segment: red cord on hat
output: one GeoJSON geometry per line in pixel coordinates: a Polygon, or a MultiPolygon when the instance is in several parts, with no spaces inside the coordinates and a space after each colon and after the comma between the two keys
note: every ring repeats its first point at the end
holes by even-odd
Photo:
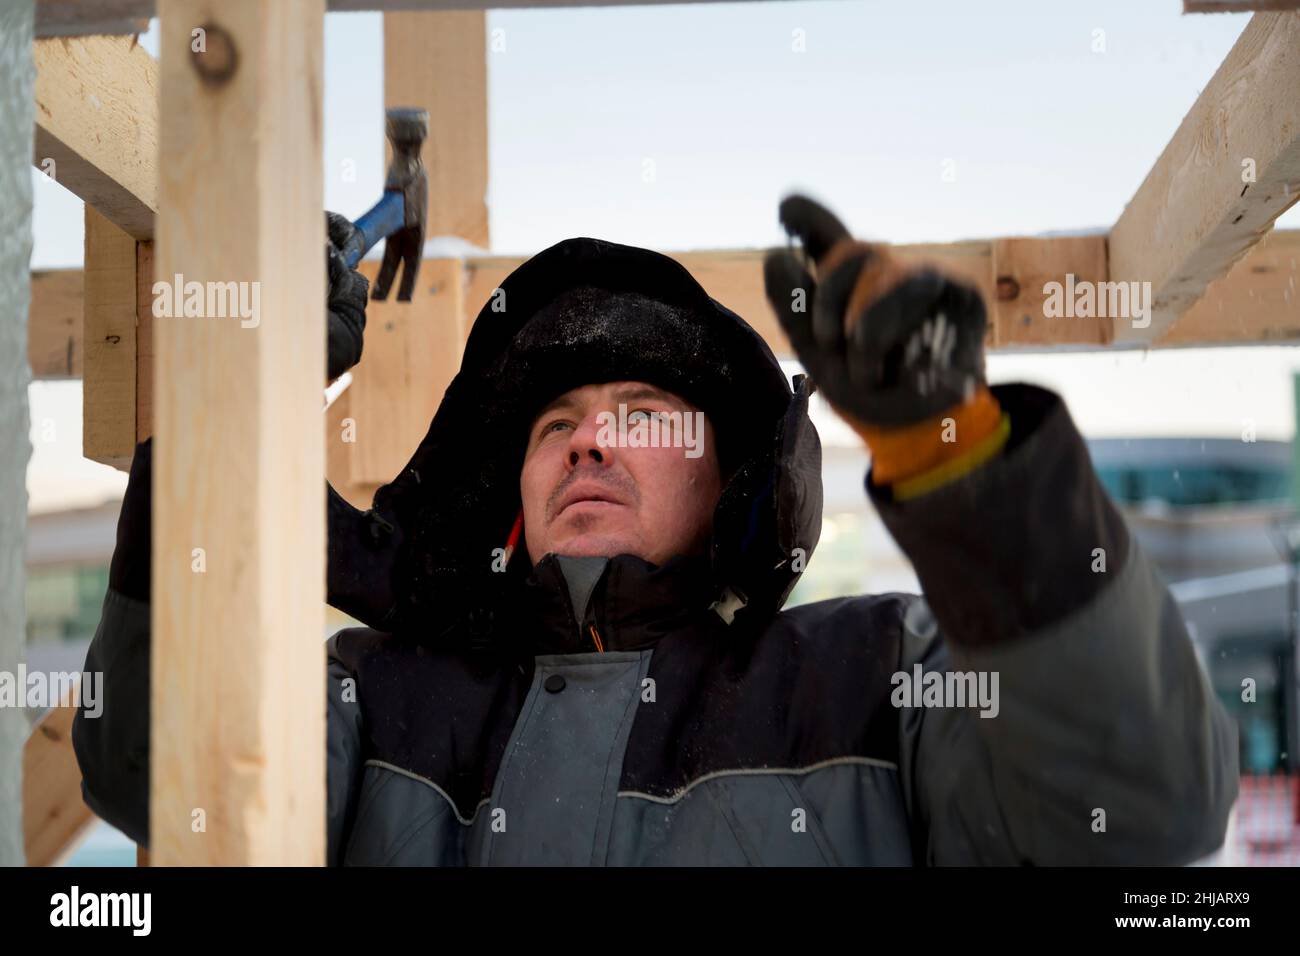
{"type": "Polygon", "coordinates": [[[514,522],[513,526],[504,549],[504,564],[508,565],[519,540],[522,531],[523,521],[523,511],[521,507],[514,522]]]}

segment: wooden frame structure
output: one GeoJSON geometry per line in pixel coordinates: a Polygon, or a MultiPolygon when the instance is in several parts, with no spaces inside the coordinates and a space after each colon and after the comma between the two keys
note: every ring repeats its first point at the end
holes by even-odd
{"type": "MultiPolygon", "coordinates": [[[[483,255],[425,260],[414,301],[371,303],[363,361],[320,429],[319,394],[323,371],[319,261],[283,252],[320,246],[321,24],[325,10],[385,10],[385,102],[430,109],[430,234],[454,235],[488,247],[485,6],[573,6],[576,0],[314,0],[286,4],[240,0],[37,0],[37,164],[54,157],[60,182],[88,203],[85,268],[33,274],[29,355],[35,376],[84,378],[86,457],[123,466],[138,440],[157,430],[154,586],[154,858],[161,863],[320,863],[323,851],[323,745],[320,693],[323,567],[294,556],[322,553],[321,475],[359,505],[400,469],[421,437],[455,369],[471,319],[519,258],[483,255]],[[153,273],[199,279],[261,281],[264,317],[257,332],[152,318],[153,273]],[[126,36],[156,12],[162,18],[163,56],[157,63],[126,36]],[[201,24],[226,61],[205,66],[187,51],[191,31],[201,24]],[[212,686],[234,653],[242,661],[239,679],[212,686]],[[290,166],[298,178],[289,189],[275,171],[290,166]],[[235,368],[247,386],[232,395],[235,368]]],[[[1295,3],[1185,1],[1188,8],[1286,8],[1255,15],[1109,233],[1068,237],[1017,237],[898,247],[904,257],[936,263],[978,285],[990,307],[990,348],[1043,350],[1300,342],[1300,297],[1293,286],[1300,231],[1272,232],[1274,219],[1300,198],[1300,16],[1295,3]],[[1067,278],[1097,282],[1148,282],[1154,293],[1150,324],[1045,318],[1044,286],[1067,278]]],[[[720,250],[676,255],[715,297],[748,318],[781,355],[789,353],[762,294],[761,250],[720,250]]],[[[57,749],[31,764],[33,795],[65,804],[69,745],[52,725],[29,745],[57,749]]],[[[49,816],[30,812],[29,852],[34,863],[52,858],[49,816]]]]}

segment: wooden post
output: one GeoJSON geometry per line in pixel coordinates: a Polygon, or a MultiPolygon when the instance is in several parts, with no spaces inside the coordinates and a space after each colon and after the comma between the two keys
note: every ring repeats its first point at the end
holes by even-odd
{"type": "Polygon", "coordinates": [[[322,865],[325,845],[324,606],[324,449],[321,413],[325,368],[322,134],[323,1],[160,0],[161,115],[156,276],[182,298],[179,314],[154,316],[155,419],[153,581],[151,857],[153,864],[322,865]],[[201,294],[204,317],[185,316],[201,294]]]}
{"type": "MultiPolygon", "coordinates": [[[[486,15],[481,11],[388,13],[384,15],[385,107],[420,107],[429,111],[429,134],[422,152],[429,183],[427,236],[456,236],[486,248],[488,241],[486,195],[488,174],[487,125],[486,15]]],[[[463,270],[454,260],[425,260],[411,303],[370,301],[364,347],[348,399],[355,439],[348,447],[350,466],[349,484],[357,488],[371,488],[396,477],[424,436],[446,388],[459,367],[464,329],[463,270]]],[[[376,265],[368,262],[362,267],[373,281],[376,265]]],[[[330,441],[339,441],[339,432],[332,431],[330,441]]]]}
{"type": "Polygon", "coordinates": [[[137,241],[87,203],[84,210],[85,226],[84,280],[85,284],[83,340],[87,352],[83,380],[83,456],[128,471],[136,442],[137,347],[136,343],[137,299],[137,241]]]}
{"type": "MultiPolygon", "coordinates": [[[[25,648],[26,469],[30,454],[27,390],[30,373],[27,358],[27,317],[30,295],[29,265],[32,243],[32,189],[29,166],[33,143],[33,78],[32,45],[34,10],[32,0],[0,3],[0,236],[4,237],[0,247],[0,671],[15,674],[25,648]]],[[[0,866],[21,865],[24,859],[22,821],[22,758],[28,723],[19,707],[0,707],[0,866]]]]}
{"type": "Polygon", "coordinates": [[[384,107],[415,107],[429,110],[429,135],[421,152],[430,183],[426,236],[456,236],[487,249],[489,236],[486,196],[488,185],[486,27],[486,12],[479,10],[385,13],[384,18],[384,107]]]}

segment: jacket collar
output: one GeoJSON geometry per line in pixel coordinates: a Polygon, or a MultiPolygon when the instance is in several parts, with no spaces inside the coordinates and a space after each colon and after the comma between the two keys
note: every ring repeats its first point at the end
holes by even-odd
{"type": "Polygon", "coordinates": [[[516,623],[517,637],[532,654],[580,653],[637,650],[653,647],[664,635],[706,625],[713,614],[707,610],[713,598],[708,559],[701,557],[676,557],[659,567],[633,555],[619,555],[612,558],[578,559],[548,555],[536,565],[526,579],[516,623]]]}

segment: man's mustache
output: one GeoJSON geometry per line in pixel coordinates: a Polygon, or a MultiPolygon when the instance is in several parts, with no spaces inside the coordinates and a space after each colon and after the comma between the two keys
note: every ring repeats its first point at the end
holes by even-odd
{"type": "Polygon", "coordinates": [[[629,501],[634,505],[639,503],[639,490],[635,482],[626,475],[615,475],[594,466],[578,468],[571,472],[556,486],[547,502],[546,513],[548,522],[556,518],[556,508],[559,502],[572,486],[579,481],[586,480],[603,487],[629,501]]]}

